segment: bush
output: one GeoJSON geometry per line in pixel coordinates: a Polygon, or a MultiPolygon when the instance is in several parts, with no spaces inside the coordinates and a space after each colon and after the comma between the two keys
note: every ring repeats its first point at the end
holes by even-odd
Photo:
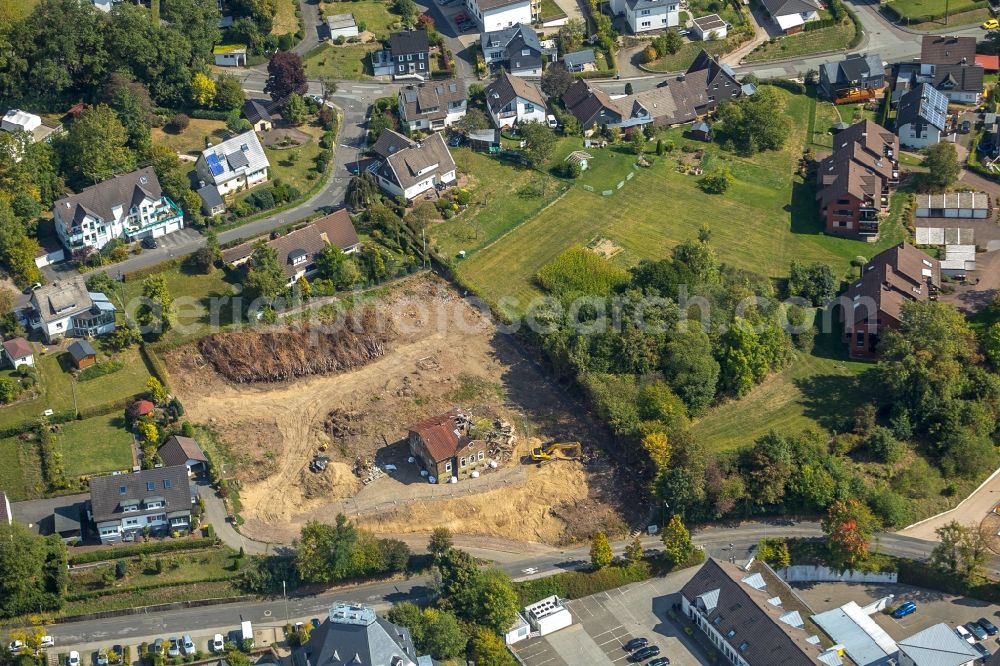
{"type": "Polygon", "coordinates": [[[649,566],[646,562],[625,566],[609,566],[592,572],[565,572],[537,579],[513,583],[521,606],[529,605],[549,596],[555,595],[565,599],[574,599],[579,598],[647,579],[651,574],[649,566]]]}
{"type": "Polygon", "coordinates": [[[112,360],[90,366],[81,371],[78,376],[78,381],[84,382],[90,380],[117,372],[124,367],[124,363],[112,360]]]}
{"type": "Polygon", "coordinates": [[[580,246],[567,249],[540,269],[537,275],[538,282],[546,290],[556,295],[581,294],[603,296],[613,292],[628,281],[628,274],[623,270],[613,266],[597,255],[580,246]]]}
{"type": "Polygon", "coordinates": [[[167,124],[166,129],[171,132],[178,133],[184,130],[189,126],[190,122],[189,116],[183,113],[178,113],[173,116],[167,124]]]}

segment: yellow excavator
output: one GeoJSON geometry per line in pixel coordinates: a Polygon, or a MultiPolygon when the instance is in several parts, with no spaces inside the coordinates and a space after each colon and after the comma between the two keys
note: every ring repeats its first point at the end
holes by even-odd
{"type": "Polygon", "coordinates": [[[576,459],[582,456],[582,447],[580,442],[552,442],[539,447],[532,448],[531,459],[534,462],[548,461],[557,459],[556,454],[560,454],[562,458],[569,459],[576,459]]]}

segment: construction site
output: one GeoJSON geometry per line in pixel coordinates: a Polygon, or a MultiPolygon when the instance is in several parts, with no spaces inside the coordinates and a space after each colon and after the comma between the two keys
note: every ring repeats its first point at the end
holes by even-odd
{"type": "Polygon", "coordinates": [[[396,285],[388,294],[354,314],[350,331],[317,332],[281,325],[261,331],[223,332],[170,351],[165,357],[171,388],[185,404],[188,418],[211,429],[235,464],[234,481],[240,492],[244,535],[269,543],[291,543],[307,520],[332,522],[338,512],[379,534],[421,534],[443,525],[457,533],[561,544],[587,539],[594,531],[624,532],[629,518],[620,497],[625,490],[602,443],[607,433],[523,356],[514,340],[498,333],[486,317],[444,282],[432,275],[416,275],[396,285]],[[461,414],[465,437],[448,459],[435,462],[414,454],[414,427],[447,414],[461,414]]]}

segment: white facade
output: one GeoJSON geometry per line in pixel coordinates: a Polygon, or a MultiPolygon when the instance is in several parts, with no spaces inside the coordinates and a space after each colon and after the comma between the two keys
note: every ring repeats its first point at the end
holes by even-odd
{"type": "Polygon", "coordinates": [[[456,171],[453,169],[438,176],[434,171],[438,165],[435,165],[429,169],[427,177],[422,179],[413,185],[404,189],[400,187],[395,183],[377,173],[376,176],[379,186],[394,196],[402,196],[408,200],[410,200],[422,193],[437,186],[439,184],[446,185],[452,183],[456,180],[456,171]]]}
{"type": "Polygon", "coordinates": [[[467,8],[471,14],[478,22],[482,31],[489,32],[503,29],[519,23],[529,26],[532,22],[531,5],[530,0],[519,0],[514,3],[490,9],[481,10],[478,0],[467,0],[467,8]]]}
{"type": "Polygon", "coordinates": [[[327,24],[331,40],[335,40],[339,37],[347,38],[359,35],[359,30],[353,15],[354,14],[348,13],[332,15],[327,17],[327,24]]]}
{"type": "Polygon", "coordinates": [[[569,626],[572,624],[572,615],[561,599],[553,595],[528,606],[524,607],[524,614],[533,632],[537,632],[541,637],[569,626]]]}
{"type": "Polygon", "coordinates": [[[17,357],[16,358],[5,352],[5,356],[15,369],[16,368],[25,365],[32,367],[34,366],[33,354],[29,354],[17,357]]]}
{"type": "Polygon", "coordinates": [[[521,613],[518,613],[513,624],[504,635],[505,642],[508,646],[528,638],[531,630],[530,626],[521,613]]]}
{"type": "Polygon", "coordinates": [[[158,238],[183,228],[183,213],[165,197],[155,200],[147,197],[140,203],[127,210],[122,204],[113,208],[114,218],[105,220],[88,213],[80,223],[78,232],[72,227],[68,229],[65,221],[61,220],[58,206],[55,210],[56,227],[57,233],[63,245],[75,251],[87,247],[99,250],[112,240],[117,239],[133,240],[148,237],[158,238]],[[157,216],[168,216],[161,219],[157,216]]]}
{"type": "Polygon", "coordinates": [[[626,5],[625,17],[633,32],[638,33],[655,30],[661,30],[679,25],[679,6],[677,2],[668,2],[664,0],[657,0],[656,4],[648,1],[637,3],[635,9],[626,5]]]}
{"type": "Polygon", "coordinates": [[[227,66],[232,67],[245,66],[247,63],[247,51],[245,47],[240,49],[228,50],[222,52],[216,51],[214,54],[214,63],[218,66],[227,66]]]}
{"type": "Polygon", "coordinates": [[[898,127],[897,132],[902,147],[914,149],[922,149],[940,142],[942,133],[939,129],[934,126],[927,123],[909,123],[898,127]]]}
{"type": "Polygon", "coordinates": [[[505,106],[495,108],[488,98],[487,103],[487,109],[495,125],[499,129],[512,126],[516,123],[531,122],[545,122],[546,111],[545,107],[520,97],[517,97],[505,106]]]}
{"type": "Polygon", "coordinates": [[[31,134],[42,125],[42,121],[39,116],[16,109],[12,109],[7,111],[0,122],[0,129],[11,133],[21,131],[31,134]]]}
{"type": "Polygon", "coordinates": [[[35,263],[36,267],[41,268],[63,261],[65,258],[65,250],[61,248],[49,252],[45,252],[35,257],[35,263]]]}
{"type": "Polygon", "coordinates": [[[141,532],[147,527],[155,531],[169,528],[169,531],[186,531],[190,524],[190,516],[181,516],[168,519],[166,512],[162,513],[130,517],[124,516],[119,520],[99,523],[97,527],[102,543],[111,543],[119,541],[125,532],[141,532]]]}
{"type": "Polygon", "coordinates": [[[254,131],[249,131],[204,150],[196,163],[196,169],[199,179],[215,186],[220,197],[241,190],[246,189],[267,181],[269,176],[269,162],[254,131]]]}

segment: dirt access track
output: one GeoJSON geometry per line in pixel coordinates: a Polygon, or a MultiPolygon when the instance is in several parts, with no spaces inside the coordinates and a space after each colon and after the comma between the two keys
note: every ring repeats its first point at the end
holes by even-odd
{"type": "Polygon", "coordinates": [[[374,304],[380,315],[390,317],[394,331],[383,355],[362,366],[340,374],[316,375],[278,383],[234,384],[223,379],[201,356],[195,343],[171,351],[165,358],[172,389],[183,402],[190,420],[211,427],[236,464],[245,534],[254,540],[290,544],[308,519],[332,523],[339,512],[381,535],[424,533],[443,525],[458,533],[558,544],[584,539],[600,528],[616,534],[625,529],[619,494],[626,492],[606,456],[594,455],[605,432],[552,385],[482,313],[434,275],[417,275],[399,284],[374,304]],[[515,425],[520,455],[539,441],[574,439],[582,442],[590,462],[560,461],[540,467],[523,463],[518,457],[494,471],[454,484],[430,485],[407,460],[406,438],[409,425],[457,406],[478,417],[501,418],[515,425]],[[351,470],[358,456],[397,466],[395,471],[364,486],[351,470]],[[312,473],[307,466],[319,450],[333,460],[323,473],[312,473]]]}

